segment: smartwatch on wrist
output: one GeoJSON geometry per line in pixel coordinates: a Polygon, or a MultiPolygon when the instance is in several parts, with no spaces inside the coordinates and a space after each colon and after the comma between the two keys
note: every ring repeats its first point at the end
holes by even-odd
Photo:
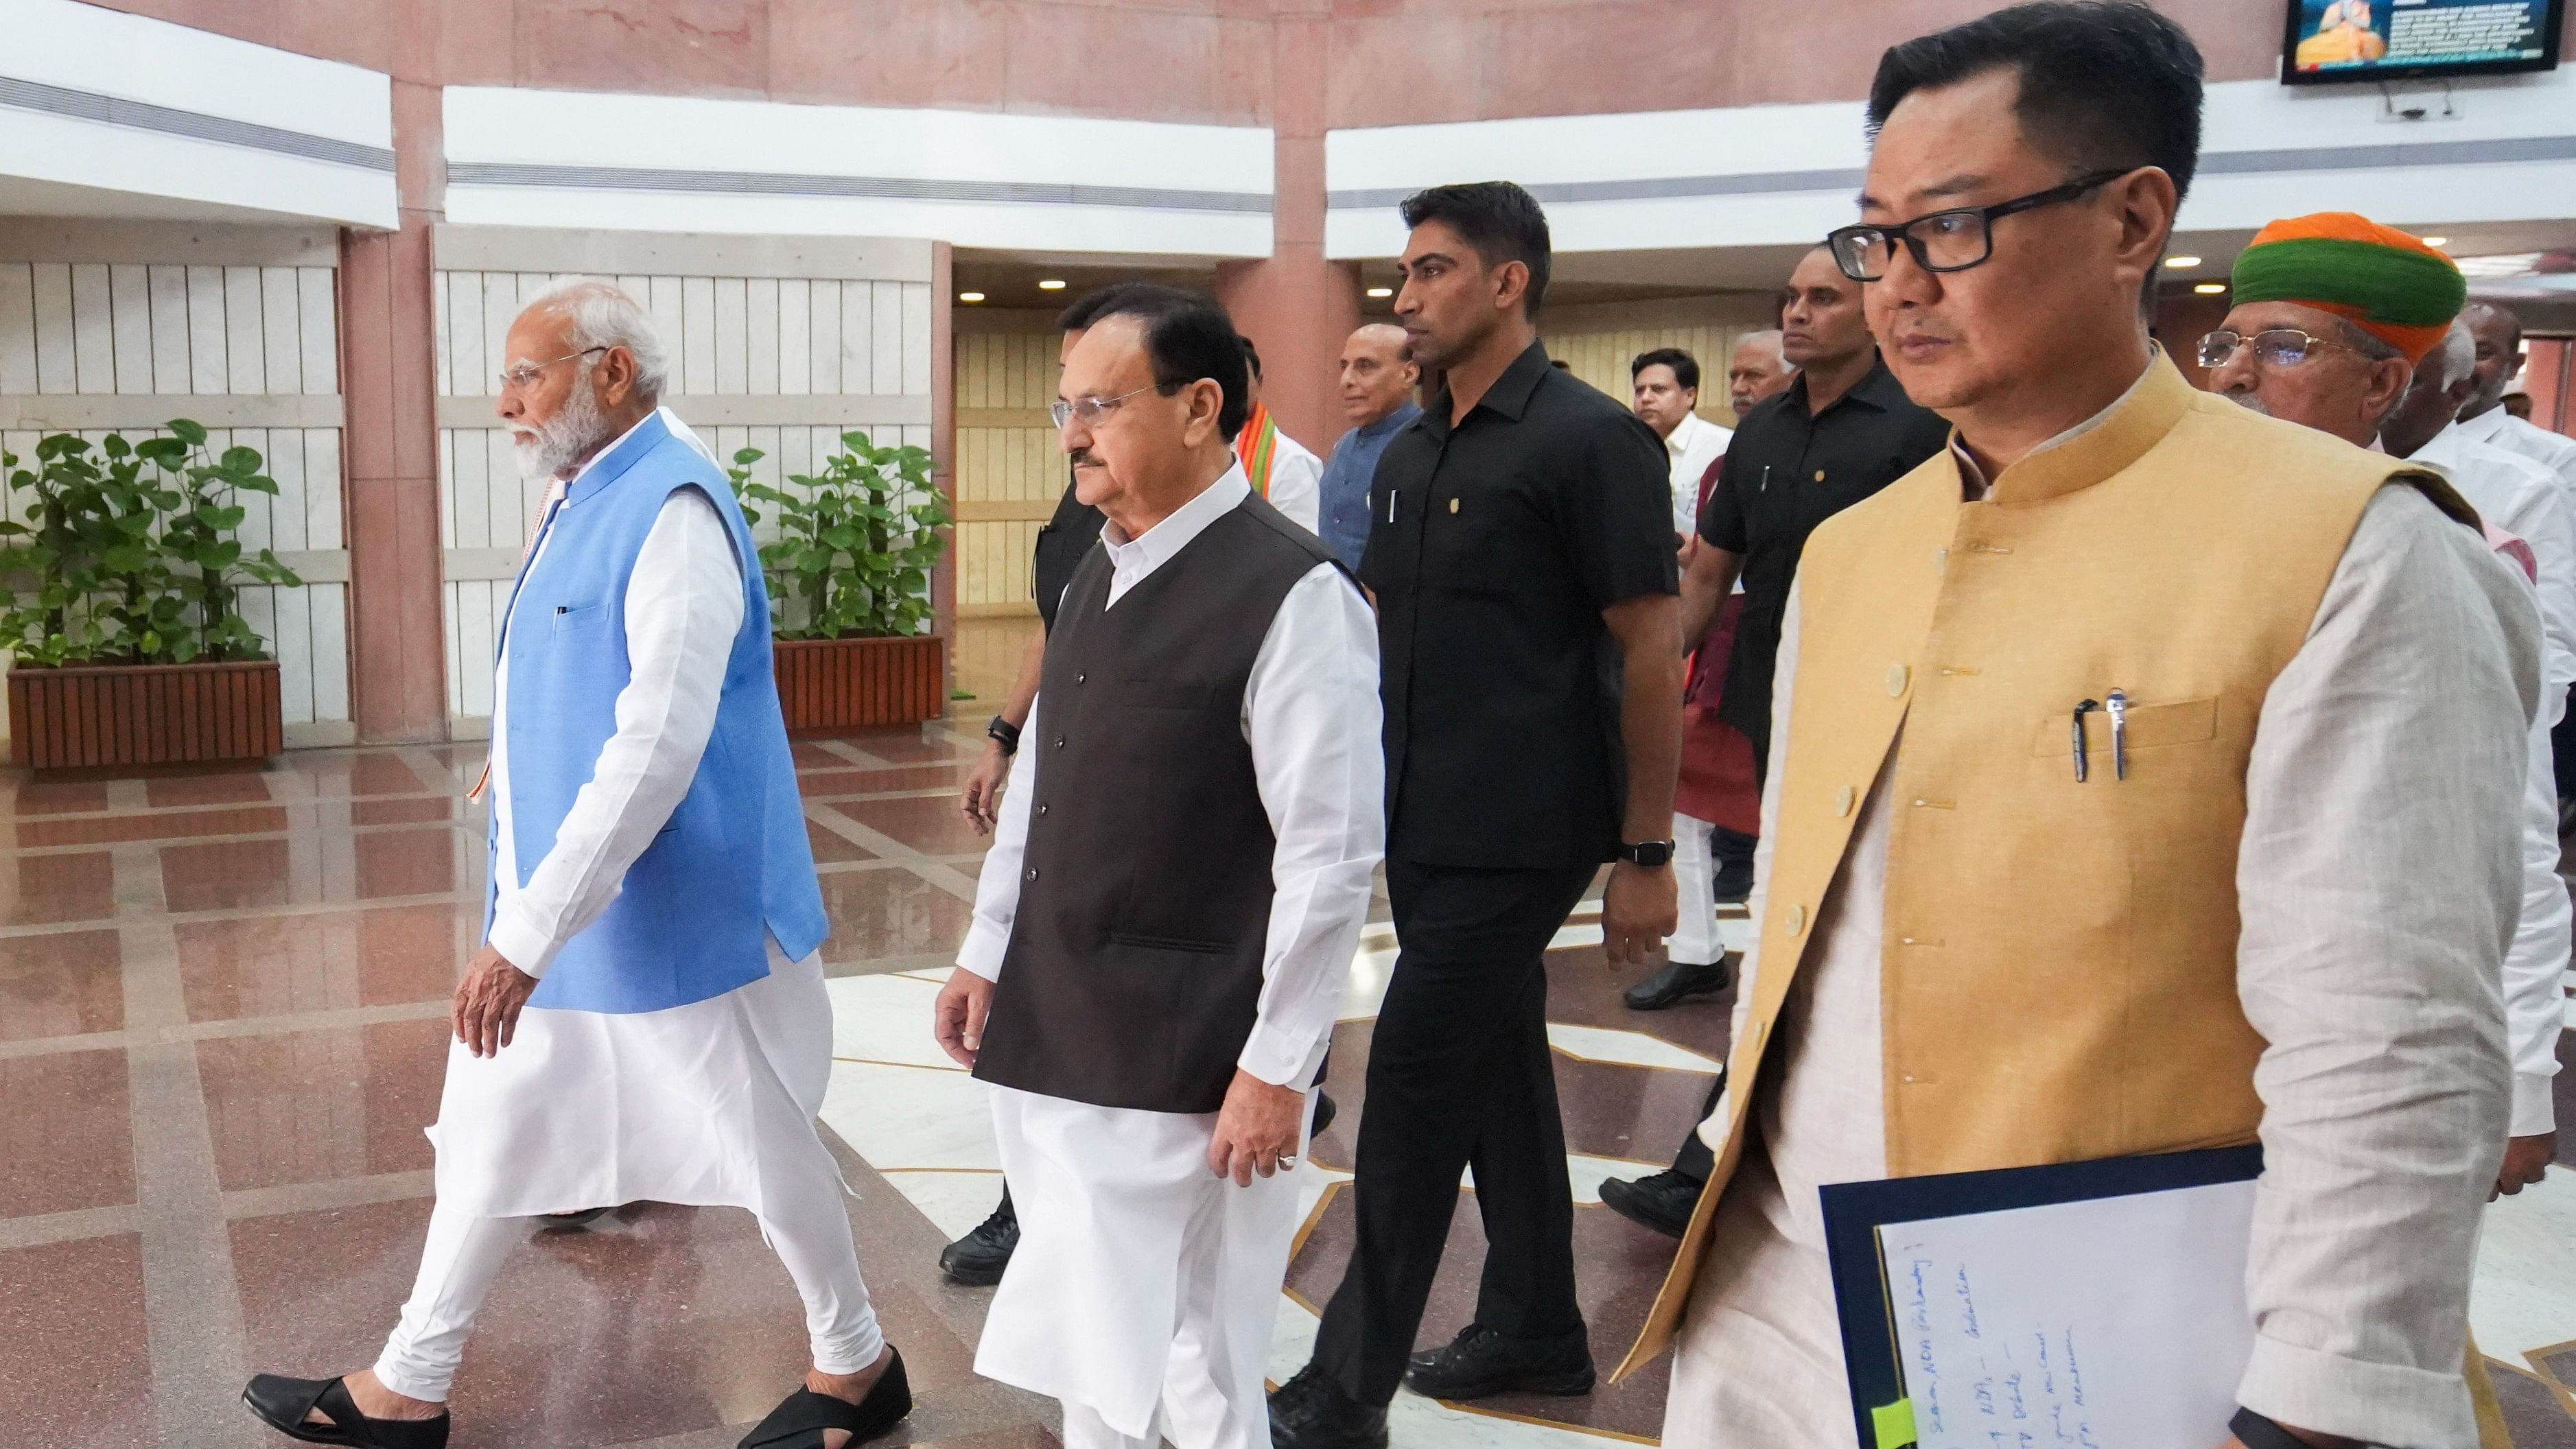
{"type": "Polygon", "coordinates": [[[997,715],[988,722],[986,733],[988,737],[998,743],[1006,755],[1016,754],[1022,732],[1020,727],[997,715]]]}
{"type": "Polygon", "coordinates": [[[1674,857],[1675,843],[1672,839],[1621,844],[1616,858],[1646,868],[1658,868],[1668,865],[1674,857]]]}

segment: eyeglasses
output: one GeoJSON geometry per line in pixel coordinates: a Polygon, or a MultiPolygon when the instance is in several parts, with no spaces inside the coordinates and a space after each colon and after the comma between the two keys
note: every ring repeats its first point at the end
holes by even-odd
{"type": "Polygon", "coordinates": [[[1061,430],[1071,418],[1079,416],[1087,427],[1097,425],[1101,418],[1125,400],[1149,391],[1166,391],[1159,384],[1150,384],[1126,394],[1105,398],[1087,396],[1068,400],[1060,398],[1049,403],[1049,412],[1055,427],[1061,430]]]}
{"type": "Polygon", "coordinates": [[[1987,206],[1947,209],[1888,226],[1865,224],[1843,227],[1828,233],[1825,241],[1839,269],[1852,280],[1866,282],[1882,279],[1900,241],[1923,270],[1939,274],[1973,269],[1991,258],[1991,224],[2001,217],[2071,201],[2127,174],[2134,168],[2094,172],[2056,187],[1987,206]]]}
{"type": "Polygon", "coordinates": [[[522,366],[502,372],[499,377],[502,392],[522,390],[534,384],[544,372],[563,361],[609,350],[607,346],[594,346],[540,363],[522,366]]]}
{"type": "Polygon", "coordinates": [[[2198,361],[2203,368],[2215,369],[2226,365],[2242,347],[2252,346],[2256,360],[2266,367],[2287,369],[2301,366],[2317,347],[2359,353],[2359,349],[2294,328],[2267,328],[2249,336],[2230,329],[2218,329],[2204,335],[2197,344],[2198,361]]]}

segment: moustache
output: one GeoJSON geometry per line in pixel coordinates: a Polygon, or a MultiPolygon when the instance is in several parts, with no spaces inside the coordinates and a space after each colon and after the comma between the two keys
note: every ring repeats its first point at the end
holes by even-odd
{"type": "Polygon", "coordinates": [[[1088,447],[1074,449],[1068,456],[1070,465],[1076,468],[1098,465],[1098,460],[1088,447]]]}
{"type": "Polygon", "coordinates": [[[2250,393],[2232,393],[2226,395],[2232,402],[2258,415],[2269,417],[2271,414],[2268,408],[2257,395],[2250,393]]]}

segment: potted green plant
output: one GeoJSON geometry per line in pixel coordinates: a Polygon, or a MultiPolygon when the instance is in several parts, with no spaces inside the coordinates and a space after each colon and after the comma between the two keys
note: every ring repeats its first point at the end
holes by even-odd
{"type": "Polygon", "coordinates": [[[22,521],[0,521],[0,568],[10,576],[9,605],[0,615],[0,640],[12,657],[8,689],[12,762],[43,771],[264,759],[284,748],[278,667],[238,606],[241,587],[302,582],[269,549],[247,554],[235,533],[246,515],[243,492],[277,493],[257,450],[236,446],[214,453],[202,425],[179,418],[161,435],[134,442],[113,432],[97,444],[67,433],[41,439],[29,469],[12,453],[0,457],[22,521]]]}
{"type": "Polygon", "coordinates": [[[786,489],[752,480],[750,467],[765,455],[758,449],[739,449],[728,472],[747,520],[755,524],[774,511],[777,535],[758,550],[771,601],[775,670],[783,711],[790,731],[824,731],[872,725],[916,723],[940,715],[945,709],[945,640],[935,634],[931,579],[952,520],[947,501],[931,482],[931,455],[919,446],[877,446],[865,432],[851,431],[815,474],[790,475],[786,489]]]}

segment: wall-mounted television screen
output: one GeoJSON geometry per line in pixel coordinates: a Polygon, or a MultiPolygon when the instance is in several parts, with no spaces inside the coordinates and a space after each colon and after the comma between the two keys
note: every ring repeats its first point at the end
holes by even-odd
{"type": "Polygon", "coordinates": [[[2557,65],[2565,0],[2289,0],[2282,79],[2289,84],[2405,79],[2550,69],[2557,65]]]}

